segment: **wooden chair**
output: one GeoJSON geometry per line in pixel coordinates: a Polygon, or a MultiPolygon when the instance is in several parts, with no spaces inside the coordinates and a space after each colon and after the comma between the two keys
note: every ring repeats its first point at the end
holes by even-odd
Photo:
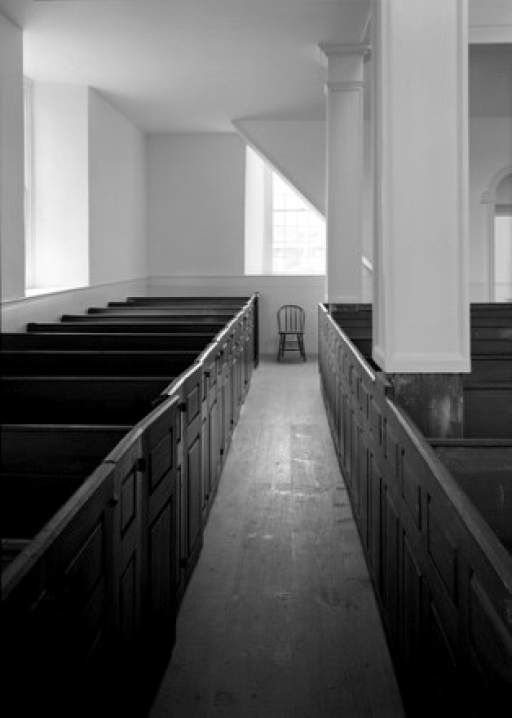
{"type": "Polygon", "coordinates": [[[306,361],[303,337],[305,321],[305,313],[302,307],[290,304],[281,306],[277,313],[277,319],[279,335],[279,347],[277,356],[277,360],[280,361],[284,358],[284,351],[299,351],[303,360],[306,361]],[[291,344],[287,341],[290,334],[293,338],[291,344]]]}

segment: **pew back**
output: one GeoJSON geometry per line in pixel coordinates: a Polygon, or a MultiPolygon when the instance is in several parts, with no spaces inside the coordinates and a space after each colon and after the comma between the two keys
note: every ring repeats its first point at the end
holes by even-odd
{"type": "Polygon", "coordinates": [[[57,423],[120,424],[134,424],[151,410],[152,402],[170,383],[170,377],[140,377],[88,376],[74,377],[6,376],[2,382],[2,421],[9,423],[28,423],[53,424],[57,423]]]}
{"type": "Polygon", "coordinates": [[[510,553],[512,552],[512,440],[477,440],[429,440],[443,463],[457,480],[492,529],[510,553]]]}
{"type": "Polygon", "coordinates": [[[322,390],[333,437],[349,493],[405,699],[413,714],[432,715],[443,705],[443,712],[484,716],[497,713],[509,693],[512,664],[512,630],[509,615],[512,604],[512,557],[450,472],[402,410],[393,403],[392,391],[382,372],[373,372],[363,357],[323,308],[319,307],[319,360],[322,390]]]}

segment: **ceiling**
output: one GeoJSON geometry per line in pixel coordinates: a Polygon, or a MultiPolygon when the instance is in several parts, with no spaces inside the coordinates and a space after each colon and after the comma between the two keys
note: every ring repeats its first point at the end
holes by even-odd
{"type": "Polygon", "coordinates": [[[232,131],[231,119],[244,117],[319,119],[324,117],[323,70],[315,54],[318,42],[359,42],[364,31],[370,0],[39,0],[0,0],[0,9],[24,30],[24,73],[35,80],[89,85],[97,89],[141,128],[150,132],[185,131],[232,131]]]}
{"type": "MultiPolygon", "coordinates": [[[[360,42],[366,26],[371,0],[0,0],[0,9],[24,30],[24,74],[38,81],[78,84],[93,86],[143,130],[150,132],[189,131],[232,131],[231,120],[243,118],[259,119],[324,119],[325,104],[323,93],[324,72],[315,49],[319,42],[360,42]]],[[[510,114],[512,86],[511,45],[498,45],[471,51],[471,114],[510,114]]],[[[504,33],[512,31],[512,0],[470,0],[470,34],[474,42],[503,42],[504,33]]]]}

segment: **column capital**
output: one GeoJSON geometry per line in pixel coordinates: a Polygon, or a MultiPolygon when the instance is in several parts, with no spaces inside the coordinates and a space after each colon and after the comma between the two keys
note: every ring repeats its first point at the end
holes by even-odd
{"type": "Polygon", "coordinates": [[[364,43],[319,43],[317,47],[320,61],[324,66],[328,66],[329,60],[336,57],[351,55],[361,56],[364,61],[368,60],[371,56],[371,45],[364,43]]]}

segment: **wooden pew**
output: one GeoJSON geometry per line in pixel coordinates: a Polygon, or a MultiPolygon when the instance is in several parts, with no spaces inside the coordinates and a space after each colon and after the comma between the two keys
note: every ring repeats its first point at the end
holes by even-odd
{"type": "MultiPolygon", "coordinates": [[[[508,359],[512,354],[512,339],[502,338],[487,338],[471,337],[471,350],[472,356],[483,357],[487,355],[492,356],[502,356],[504,361],[508,359]]],[[[360,351],[365,357],[371,357],[372,347],[372,341],[371,332],[357,329],[356,331],[342,327],[343,331],[347,334],[360,351]]]]}
{"type": "Polygon", "coordinates": [[[480,439],[466,440],[437,440],[428,439],[443,463],[452,474],[508,551],[512,554],[512,439],[499,441],[494,439],[484,440],[480,439]]]}
{"type": "MultiPolygon", "coordinates": [[[[143,305],[149,305],[166,304],[171,305],[178,304],[182,305],[185,304],[206,306],[210,304],[223,306],[228,305],[232,305],[240,307],[244,305],[250,300],[250,296],[229,297],[231,296],[137,296],[127,297],[126,304],[143,305]]],[[[113,304],[109,302],[109,306],[113,304]]]]}
{"type": "Polygon", "coordinates": [[[90,376],[163,376],[176,377],[194,362],[198,355],[197,351],[168,352],[159,350],[148,351],[136,350],[36,350],[32,349],[8,350],[3,349],[0,354],[4,375],[75,376],[85,375],[90,376]]]}
{"type": "Polygon", "coordinates": [[[4,706],[15,706],[18,715],[69,715],[70,705],[74,715],[86,716],[112,683],[116,664],[112,660],[109,597],[113,595],[111,580],[115,566],[112,542],[114,510],[112,504],[114,497],[112,476],[113,468],[103,464],[85,480],[29,544],[2,572],[3,652],[8,658],[2,669],[3,686],[2,699],[4,706]]]}
{"type": "Polygon", "coordinates": [[[83,332],[88,333],[121,333],[125,334],[136,333],[163,334],[189,334],[206,333],[215,335],[224,328],[225,323],[221,321],[206,323],[201,323],[200,328],[196,322],[155,322],[125,321],[99,320],[81,321],[44,322],[39,323],[33,322],[27,324],[27,331],[48,333],[52,332],[73,333],[83,332]]]}
{"type": "Polygon", "coordinates": [[[408,713],[432,716],[442,704],[444,713],[479,716],[498,715],[510,694],[512,669],[512,628],[508,609],[512,604],[512,557],[458,481],[445,466],[409,418],[393,401],[392,388],[381,371],[375,373],[359,351],[323,308],[319,306],[319,361],[321,386],[334,443],[351,500],[408,713]]]}
{"type": "Polygon", "coordinates": [[[512,438],[512,383],[503,382],[479,383],[475,382],[464,386],[464,436],[470,438],[474,437],[487,438],[512,438]]]}
{"type": "Polygon", "coordinates": [[[492,354],[477,355],[473,354],[471,358],[471,372],[468,376],[464,376],[465,384],[488,382],[512,382],[512,353],[508,355],[492,354]]]}
{"type": "Polygon", "coordinates": [[[34,708],[40,715],[68,715],[72,704],[74,716],[97,713],[99,704],[111,715],[118,711],[132,715],[142,714],[145,689],[156,666],[161,668],[173,644],[180,566],[180,511],[188,512],[179,499],[180,475],[188,483],[189,462],[181,444],[183,413],[179,407],[181,394],[165,401],[122,439],[100,466],[45,525],[28,548],[18,556],[2,574],[3,610],[10,627],[4,646],[9,648],[9,669],[15,696],[20,688],[32,689],[18,697],[25,716],[34,708]]]}
{"type": "MultiPolygon", "coordinates": [[[[9,674],[15,695],[24,690],[25,714],[69,715],[69,705],[75,706],[75,715],[95,713],[99,704],[106,706],[104,694],[112,696],[106,710],[109,714],[134,712],[138,702],[129,688],[149,682],[154,654],[165,654],[174,639],[174,614],[200,551],[205,503],[214,494],[224,456],[221,435],[230,435],[249,382],[252,364],[257,361],[257,307],[255,298],[226,325],[220,340],[205,346],[199,361],[174,380],[166,374],[148,375],[154,359],[179,362],[185,353],[170,350],[167,342],[190,335],[168,330],[168,324],[156,334],[146,330],[154,323],[134,322],[135,332],[126,333],[126,324],[110,333],[111,323],[95,332],[51,330],[7,337],[2,345],[11,371],[25,362],[24,370],[66,371],[73,364],[88,372],[93,362],[95,371],[122,370],[120,354],[127,353],[145,375],[113,377],[106,375],[63,376],[12,375],[4,377],[2,407],[4,422],[41,422],[40,436],[46,436],[58,422],[98,422],[128,425],[143,417],[26,547],[23,539],[14,539],[9,564],[2,573],[4,608],[12,630],[6,643],[13,658],[9,674]],[[58,660],[44,654],[51,643],[58,660]],[[152,351],[140,349],[147,339],[152,351]],[[77,707],[76,695],[84,698],[77,707]]],[[[192,331],[190,336],[205,338],[203,323],[200,332],[192,331]]],[[[89,432],[101,431],[100,426],[90,426],[89,432]]],[[[60,427],[68,432],[77,427],[60,427]]]]}
{"type": "Polygon", "coordinates": [[[136,377],[88,376],[73,377],[51,376],[8,376],[2,380],[2,421],[6,423],[79,424],[90,423],[119,424],[134,424],[150,411],[153,403],[158,396],[171,382],[171,377],[167,376],[136,377]]]}
{"type": "Polygon", "coordinates": [[[2,519],[1,523],[2,539],[32,539],[60,508],[130,429],[130,426],[74,425],[12,425],[4,424],[1,428],[2,519]]]}
{"type": "Polygon", "coordinates": [[[174,307],[147,305],[136,307],[129,305],[118,307],[90,307],[87,311],[87,315],[106,317],[112,316],[117,317],[132,316],[143,317],[147,316],[166,317],[190,317],[193,318],[206,316],[225,317],[227,322],[231,318],[238,312],[239,308],[213,307],[188,307],[176,306],[174,307]]]}
{"type": "Polygon", "coordinates": [[[203,450],[202,430],[203,396],[203,368],[201,364],[196,364],[179,377],[176,381],[162,392],[161,397],[164,401],[169,397],[178,397],[178,408],[181,414],[178,432],[179,452],[178,464],[180,517],[180,557],[179,562],[180,576],[177,592],[180,599],[199,556],[203,539],[203,497],[204,487],[202,450],[203,450]]]}
{"type": "Polygon", "coordinates": [[[114,351],[127,350],[135,350],[179,352],[192,350],[201,351],[216,337],[215,333],[211,332],[161,334],[133,333],[88,333],[84,332],[76,333],[52,332],[22,332],[18,333],[4,333],[0,335],[0,344],[3,349],[12,350],[28,349],[41,350],[110,350],[114,351]]]}
{"type": "Polygon", "coordinates": [[[117,312],[117,313],[101,315],[93,314],[64,314],[61,318],[62,322],[71,324],[79,322],[94,323],[101,321],[116,323],[144,323],[180,325],[195,325],[195,331],[200,330],[202,324],[212,324],[216,323],[224,326],[226,322],[232,315],[217,314],[212,312],[205,314],[170,314],[151,312],[152,313],[140,312],[139,314],[127,312],[117,312]]]}

